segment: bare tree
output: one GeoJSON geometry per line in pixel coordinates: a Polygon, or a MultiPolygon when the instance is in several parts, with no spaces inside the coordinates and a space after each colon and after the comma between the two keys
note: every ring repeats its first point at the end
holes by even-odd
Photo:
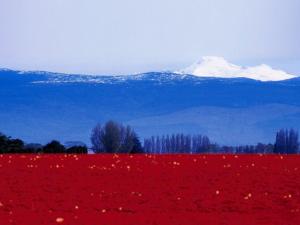
{"type": "Polygon", "coordinates": [[[92,145],[92,150],[96,153],[104,152],[104,148],[102,140],[102,128],[100,124],[98,123],[92,130],[91,138],[90,138],[92,145]]]}
{"type": "Polygon", "coordinates": [[[92,131],[91,140],[92,144],[92,148],[95,153],[139,153],[143,152],[140,142],[136,134],[133,129],[129,126],[123,126],[123,125],[113,121],[108,121],[102,128],[100,124],[95,126],[95,127],[92,131]]]}

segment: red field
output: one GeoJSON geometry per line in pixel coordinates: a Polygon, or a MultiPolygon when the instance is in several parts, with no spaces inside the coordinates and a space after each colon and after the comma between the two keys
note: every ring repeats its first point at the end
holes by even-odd
{"type": "Polygon", "coordinates": [[[266,224],[277,225],[300,225],[300,160],[299,156],[225,155],[165,155],[161,156],[141,155],[85,155],[81,156],[71,155],[57,155],[53,156],[45,155],[0,155],[0,224],[31,225],[53,224],[86,225],[109,225],[122,224],[139,225],[143,224],[222,225],[233,225],[237,224],[250,225],[266,224]]]}

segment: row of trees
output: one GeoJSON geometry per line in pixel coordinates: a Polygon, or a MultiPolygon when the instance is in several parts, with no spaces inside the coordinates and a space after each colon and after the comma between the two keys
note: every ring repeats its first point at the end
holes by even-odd
{"type": "Polygon", "coordinates": [[[13,139],[5,135],[0,133],[0,154],[7,153],[7,154],[22,153],[62,153],[79,154],[83,154],[88,152],[87,147],[82,145],[83,146],[72,146],[67,148],[59,142],[54,140],[44,146],[39,144],[25,144],[22,140],[18,139],[13,139]]]}
{"type": "MultiPolygon", "coordinates": [[[[142,153],[159,154],[182,153],[188,153],[192,154],[203,153],[269,153],[296,154],[299,150],[299,135],[294,129],[277,131],[275,144],[266,144],[260,143],[256,145],[232,146],[221,146],[215,143],[212,143],[207,136],[197,135],[186,135],[181,133],[177,134],[158,136],[144,139],[143,147],[135,131],[129,126],[125,126],[119,123],[113,121],[109,121],[103,125],[98,124],[93,128],[90,139],[92,144],[91,149],[94,153],[142,153]]],[[[62,153],[85,154],[89,152],[85,145],[74,145],[67,147],[57,141],[53,141],[45,145],[33,144],[25,144],[21,139],[13,139],[0,133],[0,154],[5,153],[62,153]]]]}
{"type": "Polygon", "coordinates": [[[287,130],[281,129],[276,135],[276,140],[274,148],[274,153],[297,154],[295,153],[298,153],[299,146],[299,142],[298,137],[299,137],[298,132],[297,132],[293,129],[287,130]]]}
{"type": "MultiPolygon", "coordinates": [[[[265,144],[259,143],[256,145],[230,146],[221,146],[215,143],[211,143],[210,139],[206,136],[196,135],[173,134],[171,135],[152,137],[144,140],[144,151],[147,153],[161,154],[168,153],[188,153],[192,154],[205,153],[242,153],[246,154],[265,153],[267,154],[274,153],[274,144],[265,144]]],[[[275,153],[289,153],[281,150],[275,153]]]]}
{"type": "Polygon", "coordinates": [[[233,146],[222,146],[216,145],[216,144],[211,147],[211,152],[214,153],[228,153],[247,154],[256,154],[261,153],[266,154],[270,154],[274,153],[274,145],[272,144],[267,144],[259,143],[256,145],[251,145],[233,146]]]}
{"type": "Polygon", "coordinates": [[[181,133],[181,134],[164,135],[160,137],[161,136],[154,137],[153,135],[152,137],[148,139],[144,139],[144,151],[147,153],[200,153],[209,152],[212,145],[208,137],[207,136],[197,135],[185,135],[181,133]]]}
{"type": "Polygon", "coordinates": [[[298,133],[294,129],[286,130],[280,130],[277,134],[275,144],[267,144],[259,143],[256,145],[230,146],[221,146],[215,143],[212,143],[207,136],[197,135],[186,135],[182,133],[174,134],[170,135],[154,136],[144,139],[143,147],[142,146],[136,133],[130,126],[124,126],[113,121],[109,121],[103,127],[99,124],[95,126],[95,127],[92,131],[91,137],[92,149],[95,153],[142,153],[159,154],[182,153],[188,153],[192,154],[203,153],[244,153],[248,154],[257,153],[264,153],[268,154],[272,153],[293,154],[298,153],[299,143],[298,133]]]}

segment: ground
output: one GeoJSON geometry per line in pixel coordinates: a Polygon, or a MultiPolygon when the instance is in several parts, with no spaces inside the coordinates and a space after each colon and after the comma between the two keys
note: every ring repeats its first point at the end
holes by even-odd
{"type": "Polygon", "coordinates": [[[113,225],[117,224],[132,225],[148,224],[197,225],[234,225],[238,224],[249,225],[269,224],[274,225],[296,225],[300,223],[300,156],[264,155],[125,155],[107,155],[0,155],[0,225],[33,225],[54,224],[77,225],[113,225]]]}

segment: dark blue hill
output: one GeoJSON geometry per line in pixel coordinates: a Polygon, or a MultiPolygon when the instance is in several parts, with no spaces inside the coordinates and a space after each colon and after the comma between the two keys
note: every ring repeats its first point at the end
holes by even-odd
{"type": "Polygon", "coordinates": [[[181,75],[170,73],[150,73],[126,76],[93,76],[71,75],[41,72],[24,72],[5,70],[1,70],[0,75],[0,130],[9,135],[23,138],[29,142],[45,142],[52,139],[58,139],[64,141],[83,141],[88,143],[90,131],[97,121],[102,122],[109,119],[113,119],[134,125],[137,129],[141,136],[154,135],[174,131],[181,131],[193,133],[198,132],[209,134],[215,141],[228,144],[252,143],[260,141],[272,141],[275,130],[284,127],[300,128],[300,78],[277,82],[262,82],[243,78],[231,79],[209,78],[201,78],[189,75],[181,75]],[[240,137],[232,137],[240,133],[240,137]]]}

